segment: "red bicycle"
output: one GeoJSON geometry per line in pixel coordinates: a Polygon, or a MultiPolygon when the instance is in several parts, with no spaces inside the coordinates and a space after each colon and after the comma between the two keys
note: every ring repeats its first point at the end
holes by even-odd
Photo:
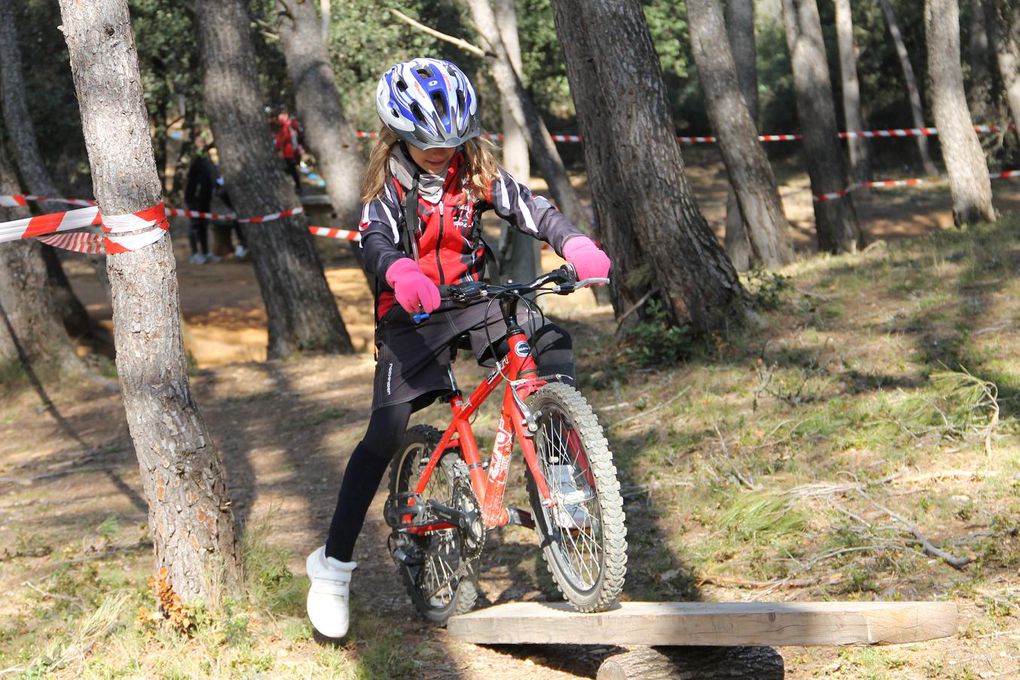
{"type": "Polygon", "coordinates": [[[454,383],[448,398],[453,419],[443,433],[430,425],[409,428],[403,448],[392,464],[385,517],[392,530],[390,548],[414,604],[425,618],[443,625],[450,616],[470,611],[477,598],[477,566],[489,528],[517,524],[537,531],[547,565],[562,595],[581,612],[603,611],[614,604],[622,589],[626,570],[626,527],[616,470],[607,441],[590,405],[574,387],[557,381],[555,376],[539,376],[528,340],[517,319],[518,303],[534,306],[524,295],[567,294],[608,279],[576,280],[570,267],[563,267],[526,284],[468,283],[443,289],[444,305],[459,306],[498,302],[506,326],[507,352],[466,400],[454,383]],[[501,412],[490,457],[483,463],[472,428],[472,416],[504,382],[501,412]],[[503,500],[515,440],[524,456],[531,511],[503,505],[503,500]]]}

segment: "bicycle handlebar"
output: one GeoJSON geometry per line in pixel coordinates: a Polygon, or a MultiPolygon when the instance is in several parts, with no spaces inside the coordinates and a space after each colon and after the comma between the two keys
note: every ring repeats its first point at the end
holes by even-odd
{"type": "MultiPolygon", "coordinates": [[[[557,294],[564,295],[595,285],[604,285],[611,281],[607,278],[592,278],[577,280],[574,268],[568,263],[557,269],[541,275],[528,284],[491,284],[483,282],[471,282],[460,284],[439,286],[441,300],[451,306],[440,305],[439,310],[464,307],[509,293],[519,295],[537,291],[550,283],[556,284],[550,291],[557,294]]],[[[414,324],[422,323],[430,317],[430,313],[422,311],[411,315],[414,324]]]]}

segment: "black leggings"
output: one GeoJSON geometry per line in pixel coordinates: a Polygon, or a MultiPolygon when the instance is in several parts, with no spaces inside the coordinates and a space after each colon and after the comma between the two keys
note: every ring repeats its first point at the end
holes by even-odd
{"type": "MultiPolygon", "coordinates": [[[[400,448],[411,414],[431,404],[438,395],[427,394],[412,402],[381,407],[373,411],[365,436],[355,448],[347,464],[325,548],[325,555],[346,562],[352,561],[355,542],[362,528],[367,511],[391,461],[400,448]]],[[[565,331],[552,324],[547,324],[538,330],[531,339],[540,375],[558,374],[573,379],[574,369],[571,338],[565,331]]],[[[500,354],[506,351],[504,342],[500,354]]]]}

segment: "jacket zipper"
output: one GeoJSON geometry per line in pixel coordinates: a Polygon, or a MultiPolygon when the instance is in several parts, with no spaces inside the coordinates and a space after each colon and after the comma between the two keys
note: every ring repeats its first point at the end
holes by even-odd
{"type": "Polygon", "coordinates": [[[440,281],[440,285],[445,285],[445,278],[442,266],[441,255],[443,236],[444,213],[443,206],[443,200],[441,197],[438,205],[439,211],[439,227],[436,251],[437,270],[439,274],[440,281]]]}

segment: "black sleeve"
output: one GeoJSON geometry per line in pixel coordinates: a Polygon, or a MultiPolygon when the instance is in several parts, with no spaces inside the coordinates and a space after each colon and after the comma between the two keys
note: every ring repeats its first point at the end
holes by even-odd
{"type": "Polygon", "coordinates": [[[544,197],[532,194],[528,187],[519,182],[504,169],[499,168],[497,178],[493,181],[490,192],[490,201],[497,215],[508,222],[520,231],[550,244],[556,253],[562,256],[562,245],[572,237],[584,235],[569,220],[544,197]]]}
{"type": "Polygon", "coordinates": [[[393,262],[407,256],[402,248],[401,240],[402,236],[401,227],[402,213],[403,209],[392,185],[387,183],[383,192],[379,197],[364,205],[359,226],[361,233],[361,247],[363,251],[363,261],[366,271],[376,276],[381,286],[387,288],[385,277],[386,271],[393,262]]]}

